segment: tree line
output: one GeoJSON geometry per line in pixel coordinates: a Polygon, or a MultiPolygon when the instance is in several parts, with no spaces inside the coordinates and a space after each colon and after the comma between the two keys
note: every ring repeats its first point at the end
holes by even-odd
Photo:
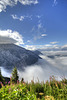
{"type": "MultiPolygon", "coordinates": [[[[11,77],[10,78],[10,83],[15,83],[15,85],[18,81],[19,83],[19,78],[17,68],[15,67],[14,66],[11,77]]],[[[2,82],[2,84],[6,85],[5,84],[5,80],[1,73],[1,68],[0,71],[0,82],[2,82]]],[[[25,80],[23,79],[22,77],[21,81],[25,80]]],[[[1,89],[1,85],[0,87],[1,89]]]]}

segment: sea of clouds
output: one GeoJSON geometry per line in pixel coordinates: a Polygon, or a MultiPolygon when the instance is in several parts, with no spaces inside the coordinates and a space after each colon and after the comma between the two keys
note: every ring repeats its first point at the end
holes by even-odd
{"type": "MultiPolygon", "coordinates": [[[[39,56],[43,59],[39,59],[37,63],[33,65],[25,67],[24,68],[24,72],[23,70],[19,71],[18,69],[19,80],[20,78],[20,81],[23,76],[24,80],[30,82],[32,80],[34,80],[36,83],[39,79],[40,83],[42,81],[46,82],[44,81],[49,80],[50,76],[54,76],[53,75],[55,76],[57,80],[61,80],[63,78],[67,78],[67,56],[65,56],[67,53],[67,51],[46,51],[42,50],[44,51],[40,51],[44,54],[39,56]],[[47,56],[49,56],[52,55],[54,56],[54,58],[50,58],[47,56]],[[59,54],[61,56],[55,56],[59,54]]],[[[1,66],[2,75],[5,76],[10,77],[11,76],[11,72],[10,72],[2,67],[1,66]]]]}

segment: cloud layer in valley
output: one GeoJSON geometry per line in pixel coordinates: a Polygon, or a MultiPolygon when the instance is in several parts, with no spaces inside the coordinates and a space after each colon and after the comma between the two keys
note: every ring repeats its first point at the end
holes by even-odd
{"type": "MultiPolygon", "coordinates": [[[[48,80],[50,76],[54,75],[58,81],[59,80],[60,80],[65,77],[67,78],[67,66],[66,68],[67,64],[67,56],[63,56],[67,54],[67,50],[66,52],[64,51],[42,51],[43,55],[39,55],[43,58],[42,59],[38,59],[40,60],[35,64],[30,66],[24,67],[24,71],[19,71],[18,69],[18,74],[20,77],[21,80],[22,76],[26,82],[27,81],[30,82],[33,78],[35,82],[38,81],[39,78],[39,81],[44,81],[48,80]],[[48,57],[48,56],[52,55],[53,53],[54,58],[53,59],[48,57]],[[60,54],[60,56],[59,57],[56,55],[60,54]]],[[[10,73],[6,74],[6,72],[9,72],[7,71],[3,69],[2,70],[2,74],[5,76],[9,74],[10,76],[11,74],[10,73]],[[4,72],[5,71],[5,74],[4,72]]]]}

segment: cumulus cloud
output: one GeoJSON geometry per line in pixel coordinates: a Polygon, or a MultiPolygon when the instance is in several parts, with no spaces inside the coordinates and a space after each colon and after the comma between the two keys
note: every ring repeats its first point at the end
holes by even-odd
{"type": "Polygon", "coordinates": [[[38,0],[0,0],[0,12],[5,11],[6,7],[8,6],[12,6],[17,5],[18,1],[19,2],[23,5],[27,5],[36,4],[38,3],[38,0]]]}
{"type": "Polygon", "coordinates": [[[19,34],[19,32],[10,30],[9,29],[7,30],[0,30],[0,43],[15,43],[19,45],[20,44],[25,44],[23,43],[23,39],[22,35],[19,34]]]}

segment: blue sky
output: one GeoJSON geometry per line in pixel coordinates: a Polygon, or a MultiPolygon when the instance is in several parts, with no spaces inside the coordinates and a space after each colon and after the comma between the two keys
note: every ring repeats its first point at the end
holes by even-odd
{"type": "MultiPolygon", "coordinates": [[[[66,45],[67,43],[67,1],[65,0],[1,0],[0,3],[0,34],[13,34],[15,34],[14,35],[12,36],[10,35],[11,38],[17,39],[19,37],[18,41],[19,40],[21,39],[20,44],[20,45],[24,46],[43,45],[50,46],[55,45],[53,46],[57,45],[61,46],[62,45],[66,45]],[[13,36],[15,35],[16,35],[17,38],[14,38],[15,36],[13,36]],[[11,30],[11,32],[7,31],[10,30],[11,30]]],[[[9,37],[8,35],[7,36],[9,37]]]]}

